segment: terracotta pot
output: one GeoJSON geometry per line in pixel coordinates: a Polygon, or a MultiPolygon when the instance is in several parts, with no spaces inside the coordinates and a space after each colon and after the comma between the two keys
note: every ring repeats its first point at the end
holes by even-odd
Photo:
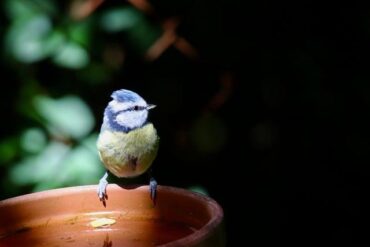
{"type": "Polygon", "coordinates": [[[155,207],[150,199],[147,186],[124,188],[114,184],[109,184],[107,191],[109,196],[105,206],[97,199],[96,186],[85,186],[65,188],[34,193],[0,201],[0,246],[94,246],[105,247],[122,246],[126,247],[133,246],[150,246],[173,247],[187,246],[218,247],[225,246],[223,237],[222,224],[223,213],[221,207],[213,200],[208,197],[182,189],[172,187],[158,186],[157,201],[155,207]],[[91,225],[107,218],[110,222],[102,226],[91,225]]]}

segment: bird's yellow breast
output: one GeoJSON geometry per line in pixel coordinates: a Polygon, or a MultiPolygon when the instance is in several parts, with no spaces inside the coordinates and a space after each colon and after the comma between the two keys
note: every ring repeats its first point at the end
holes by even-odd
{"type": "Polygon", "coordinates": [[[149,123],[144,126],[131,131],[127,133],[114,131],[104,130],[100,133],[97,143],[97,147],[99,151],[100,157],[106,168],[112,173],[118,177],[134,177],[142,174],[148,169],[156,156],[158,148],[159,140],[154,126],[150,123],[149,123]]]}

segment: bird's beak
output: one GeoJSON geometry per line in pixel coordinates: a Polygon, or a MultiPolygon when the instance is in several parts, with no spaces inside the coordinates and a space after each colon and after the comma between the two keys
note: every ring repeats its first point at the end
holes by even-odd
{"type": "Polygon", "coordinates": [[[146,108],[148,110],[152,109],[156,107],[156,105],[152,104],[148,104],[146,108]]]}

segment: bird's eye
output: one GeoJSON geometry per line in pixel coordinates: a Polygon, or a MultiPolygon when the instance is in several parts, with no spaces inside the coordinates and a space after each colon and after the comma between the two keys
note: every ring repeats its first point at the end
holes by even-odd
{"type": "Polygon", "coordinates": [[[134,106],[134,110],[137,111],[139,110],[139,106],[135,105],[137,106],[134,106]]]}

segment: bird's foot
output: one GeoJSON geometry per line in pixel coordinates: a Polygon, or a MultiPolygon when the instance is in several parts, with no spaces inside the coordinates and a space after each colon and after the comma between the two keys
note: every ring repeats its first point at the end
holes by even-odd
{"type": "Polygon", "coordinates": [[[152,177],[150,180],[149,186],[150,194],[151,199],[154,205],[155,205],[156,201],[157,189],[157,184],[156,180],[152,177]]]}
{"type": "Polygon", "coordinates": [[[106,190],[108,183],[107,179],[108,175],[108,173],[107,171],[101,179],[100,178],[99,184],[97,189],[97,193],[100,200],[101,201],[105,201],[106,198],[107,200],[107,195],[106,190]]]}

